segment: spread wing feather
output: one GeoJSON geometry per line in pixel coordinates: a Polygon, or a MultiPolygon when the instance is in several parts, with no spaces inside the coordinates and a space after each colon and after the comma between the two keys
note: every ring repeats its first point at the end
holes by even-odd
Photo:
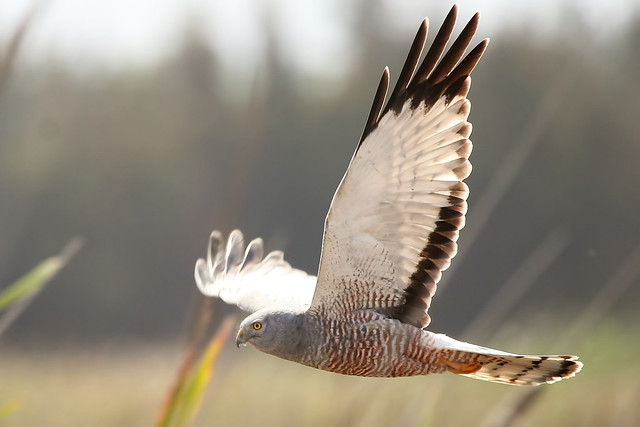
{"type": "Polygon", "coordinates": [[[317,278],[293,267],[284,260],[282,251],[273,251],[263,257],[264,252],[262,239],[254,239],[245,248],[243,234],[237,229],[230,233],[226,246],[220,231],[213,231],[210,237],[206,259],[198,259],[195,268],[195,279],[199,289],[203,294],[220,298],[228,304],[234,304],[243,310],[251,312],[266,308],[288,308],[294,310],[305,310],[309,307],[317,278]]]}
{"type": "Polygon", "coordinates": [[[427,20],[422,22],[397,83],[385,107],[383,102],[388,89],[389,71],[385,69],[360,141],[346,173],[335,194],[327,215],[316,291],[311,306],[311,310],[324,310],[326,314],[363,308],[372,308],[417,327],[426,327],[430,320],[427,311],[441,275],[457,252],[458,231],[464,226],[468,188],[462,181],[470,174],[471,124],[466,121],[471,107],[466,97],[470,84],[470,73],[480,58],[489,40],[484,40],[461,60],[477,28],[479,15],[473,17],[446,54],[442,55],[455,25],[457,9],[454,5],[421,64],[416,71],[427,36],[427,20]]]}

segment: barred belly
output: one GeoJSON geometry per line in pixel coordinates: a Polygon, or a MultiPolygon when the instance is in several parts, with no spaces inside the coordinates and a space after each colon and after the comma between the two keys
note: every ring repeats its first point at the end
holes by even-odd
{"type": "Polygon", "coordinates": [[[321,353],[317,353],[306,359],[317,363],[305,363],[320,369],[347,375],[375,377],[392,377],[421,375],[444,372],[447,368],[438,361],[439,351],[433,347],[433,334],[370,310],[361,310],[350,313],[349,319],[325,319],[320,326],[324,340],[321,353]]]}

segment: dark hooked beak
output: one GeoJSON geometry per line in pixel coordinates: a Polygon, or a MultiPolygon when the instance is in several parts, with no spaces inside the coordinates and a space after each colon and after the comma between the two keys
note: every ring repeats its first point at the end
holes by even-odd
{"type": "Polygon", "coordinates": [[[242,344],[242,346],[246,345],[246,342],[243,336],[243,331],[241,328],[237,333],[235,341],[236,345],[239,348],[242,344]]]}

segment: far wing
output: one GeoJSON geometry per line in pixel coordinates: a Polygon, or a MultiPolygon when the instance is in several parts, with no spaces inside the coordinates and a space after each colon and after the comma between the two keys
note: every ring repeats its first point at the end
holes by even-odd
{"type": "Polygon", "coordinates": [[[195,268],[195,279],[198,287],[203,294],[220,298],[228,304],[234,304],[243,310],[253,312],[265,308],[289,308],[293,310],[306,310],[309,306],[315,289],[316,277],[294,268],[283,259],[282,251],[272,251],[263,258],[263,241],[258,238],[251,241],[245,249],[243,235],[239,230],[233,230],[230,235],[225,249],[222,234],[218,231],[213,231],[210,237],[206,260],[198,258],[195,268]]]}
{"type": "Polygon", "coordinates": [[[427,24],[425,20],[419,30],[394,90],[384,110],[383,106],[389,80],[388,69],[384,72],[360,143],[345,175],[335,194],[327,216],[317,286],[311,310],[323,310],[328,315],[346,310],[373,309],[418,327],[425,327],[430,321],[427,311],[441,275],[457,252],[458,231],[464,226],[468,188],[462,181],[470,174],[471,165],[468,159],[473,147],[470,140],[471,124],[467,122],[470,104],[466,97],[470,84],[470,73],[482,55],[488,40],[482,42],[460,61],[476,30],[479,18],[478,13],[473,17],[446,54],[442,55],[455,24],[458,6],[454,6],[435,38],[420,67],[416,70],[426,38],[427,24]]]}

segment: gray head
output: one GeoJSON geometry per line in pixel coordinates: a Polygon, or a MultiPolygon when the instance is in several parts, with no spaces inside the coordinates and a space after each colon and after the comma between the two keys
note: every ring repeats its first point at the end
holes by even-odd
{"type": "Polygon", "coordinates": [[[294,361],[299,355],[301,348],[301,338],[305,335],[302,330],[304,313],[298,313],[286,310],[273,310],[265,309],[256,312],[244,319],[241,324],[236,337],[236,346],[251,344],[261,351],[294,361]]]}

